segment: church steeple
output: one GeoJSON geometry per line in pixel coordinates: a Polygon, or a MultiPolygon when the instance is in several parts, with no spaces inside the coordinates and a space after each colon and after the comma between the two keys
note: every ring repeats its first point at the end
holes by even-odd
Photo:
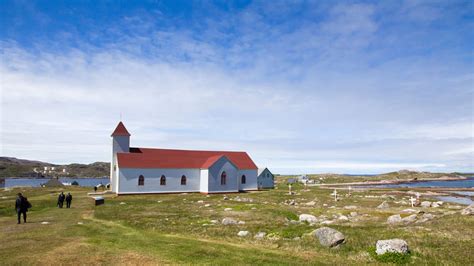
{"type": "Polygon", "coordinates": [[[123,121],[120,121],[111,135],[112,137],[117,136],[131,136],[131,135],[126,128],[122,122],[123,121]]]}

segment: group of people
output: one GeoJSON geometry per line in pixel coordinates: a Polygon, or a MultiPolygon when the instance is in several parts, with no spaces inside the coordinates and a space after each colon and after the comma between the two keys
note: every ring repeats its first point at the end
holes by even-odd
{"type": "MultiPolygon", "coordinates": [[[[15,203],[15,209],[17,213],[18,224],[22,223],[21,222],[21,216],[23,216],[23,220],[25,224],[27,221],[27,216],[28,208],[29,210],[32,206],[28,199],[21,194],[23,193],[18,193],[17,196],[15,203]]],[[[69,192],[66,196],[62,191],[58,196],[58,200],[57,205],[59,208],[63,208],[64,202],[65,200],[66,202],[66,208],[71,208],[72,196],[69,192]]]]}
{"type": "Polygon", "coordinates": [[[59,208],[63,208],[64,201],[66,201],[66,208],[70,208],[72,200],[72,195],[69,193],[66,195],[65,196],[63,192],[61,192],[58,197],[58,200],[57,205],[59,208]]]}

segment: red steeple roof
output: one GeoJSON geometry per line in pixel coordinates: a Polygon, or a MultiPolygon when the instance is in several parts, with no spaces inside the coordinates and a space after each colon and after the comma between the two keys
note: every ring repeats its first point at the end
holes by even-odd
{"type": "Polygon", "coordinates": [[[131,135],[127,130],[121,120],[115,129],[111,136],[131,136],[131,135]]]}

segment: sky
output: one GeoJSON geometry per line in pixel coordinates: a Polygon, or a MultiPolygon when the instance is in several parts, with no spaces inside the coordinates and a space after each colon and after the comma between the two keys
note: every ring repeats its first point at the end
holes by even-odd
{"type": "Polygon", "coordinates": [[[269,167],[273,172],[283,174],[326,173],[380,173],[404,169],[441,172],[474,172],[474,37],[474,1],[196,1],[179,0],[167,1],[6,1],[0,1],[0,155],[58,163],[90,163],[96,161],[111,161],[111,133],[119,121],[123,121],[130,133],[132,146],[187,149],[247,151],[259,167],[269,167]]]}

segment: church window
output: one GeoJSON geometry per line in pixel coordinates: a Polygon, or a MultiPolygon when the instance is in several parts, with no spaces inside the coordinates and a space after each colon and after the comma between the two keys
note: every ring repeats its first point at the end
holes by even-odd
{"type": "Polygon", "coordinates": [[[246,184],[246,176],[244,175],[242,175],[241,179],[241,183],[244,184],[246,184]]]}
{"type": "Polygon", "coordinates": [[[226,185],[226,173],[224,170],[221,175],[221,185],[226,185]]]}
{"type": "Polygon", "coordinates": [[[181,185],[186,185],[186,180],[187,182],[186,177],[185,175],[184,175],[182,175],[181,180],[181,185]]]}
{"type": "Polygon", "coordinates": [[[144,176],[142,175],[140,175],[138,179],[138,185],[140,186],[144,186],[144,176]]]}
{"type": "Polygon", "coordinates": [[[166,178],[163,174],[160,179],[160,185],[164,185],[162,186],[166,185],[166,178]]]}

